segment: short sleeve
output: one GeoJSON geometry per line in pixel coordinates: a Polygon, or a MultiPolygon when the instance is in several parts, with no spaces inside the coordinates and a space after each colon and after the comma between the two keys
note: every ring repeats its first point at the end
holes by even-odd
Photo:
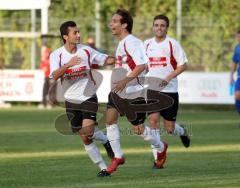
{"type": "Polygon", "coordinates": [[[100,52],[94,49],[91,49],[91,60],[92,64],[96,64],[102,66],[104,65],[105,61],[108,56],[109,55],[100,52]]]}
{"type": "Polygon", "coordinates": [[[147,55],[146,57],[146,53],[143,42],[139,41],[135,41],[131,42],[125,42],[126,49],[128,53],[132,58],[136,65],[138,65],[147,64],[148,60],[147,55]]]}
{"type": "Polygon", "coordinates": [[[188,60],[184,51],[180,44],[176,41],[174,41],[173,50],[173,55],[176,61],[177,61],[177,65],[179,66],[184,64],[188,62],[188,60]]]}
{"type": "Polygon", "coordinates": [[[60,67],[59,64],[60,58],[57,54],[57,53],[54,52],[50,54],[50,73],[49,77],[52,78],[53,78],[53,77],[52,73],[60,67]]]}

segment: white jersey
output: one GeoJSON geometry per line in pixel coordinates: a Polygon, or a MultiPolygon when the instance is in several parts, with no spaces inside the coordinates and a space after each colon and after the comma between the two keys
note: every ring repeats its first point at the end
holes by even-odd
{"type": "Polygon", "coordinates": [[[64,75],[63,76],[63,82],[65,81],[71,84],[67,87],[64,96],[65,99],[71,101],[82,101],[82,102],[90,98],[92,96],[84,96],[84,92],[88,83],[92,84],[87,86],[90,87],[94,87],[94,82],[89,82],[89,76],[86,76],[86,71],[90,70],[92,66],[97,65],[103,65],[107,57],[107,55],[99,52],[95,50],[90,47],[80,44],[78,44],[77,47],[77,51],[73,54],[69,53],[65,48],[64,46],[61,47],[52,52],[50,56],[50,78],[52,78],[52,73],[59,68],[64,65],[68,63],[71,59],[73,57],[77,55],[81,58],[81,63],[78,65],[73,66],[66,70],[64,75]]]}
{"type": "MultiPolygon", "coordinates": [[[[152,38],[145,41],[144,44],[149,61],[148,67],[149,71],[146,76],[159,78],[164,79],[170,74],[179,66],[184,64],[188,62],[187,58],[184,51],[179,43],[174,39],[167,36],[164,40],[160,42],[156,42],[155,38],[152,38]]],[[[174,77],[169,83],[162,91],[163,92],[168,92],[173,93],[178,92],[178,84],[177,77],[174,77]]]]}
{"type": "MultiPolygon", "coordinates": [[[[115,56],[116,56],[116,59],[115,68],[123,68],[127,71],[127,75],[129,75],[135,67],[135,66],[145,64],[147,65],[148,61],[148,58],[147,58],[145,49],[142,41],[130,34],[120,41],[117,48],[115,56]]],[[[127,92],[135,92],[135,90],[143,89],[143,87],[142,86],[138,84],[138,79],[134,79],[131,83],[136,82],[136,84],[132,84],[137,86],[138,87],[131,86],[127,86],[126,91],[127,92]]],[[[139,76],[139,77],[143,77],[145,74],[143,71],[139,76]]]]}

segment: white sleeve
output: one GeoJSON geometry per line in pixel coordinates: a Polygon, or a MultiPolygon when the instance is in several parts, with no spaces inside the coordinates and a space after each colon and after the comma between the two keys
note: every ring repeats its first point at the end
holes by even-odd
{"type": "Polygon", "coordinates": [[[148,44],[148,40],[145,40],[144,43],[144,49],[146,49],[148,44]]]}
{"type": "Polygon", "coordinates": [[[184,51],[180,44],[176,41],[175,42],[173,48],[173,55],[175,59],[177,62],[177,66],[183,65],[184,64],[188,62],[188,60],[184,51]]]}
{"type": "Polygon", "coordinates": [[[135,41],[133,42],[125,43],[126,49],[129,54],[132,58],[136,65],[138,65],[147,64],[148,60],[148,58],[147,58],[145,49],[143,43],[139,41],[135,41]]]}
{"type": "Polygon", "coordinates": [[[57,54],[53,52],[53,53],[50,54],[50,73],[49,77],[52,78],[53,78],[53,77],[52,73],[59,68],[60,68],[59,63],[60,60],[58,55],[57,54]]]}
{"type": "Polygon", "coordinates": [[[108,56],[108,55],[102,53],[94,49],[91,49],[91,60],[92,64],[96,64],[102,66],[104,65],[105,61],[108,56]]]}

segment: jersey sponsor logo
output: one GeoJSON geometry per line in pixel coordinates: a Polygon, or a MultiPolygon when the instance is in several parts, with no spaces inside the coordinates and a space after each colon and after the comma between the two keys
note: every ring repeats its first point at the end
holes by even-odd
{"type": "Polygon", "coordinates": [[[82,78],[87,76],[86,66],[80,66],[82,67],[71,68],[66,70],[65,73],[65,77],[68,79],[73,79],[82,78]]]}
{"type": "Polygon", "coordinates": [[[149,57],[149,61],[152,62],[166,62],[167,61],[166,57],[149,57]]]}
{"type": "Polygon", "coordinates": [[[160,67],[158,66],[162,67],[166,67],[167,65],[166,60],[167,62],[167,58],[165,57],[149,57],[150,64],[150,68],[155,67],[160,67]]]}
{"type": "Polygon", "coordinates": [[[165,63],[150,63],[150,68],[154,67],[158,67],[161,66],[162,67],[166,67],[168,65],[165,63]]]}
{"type": "Polygon", "coordinates": [[[81,72],[86,70],[86,66],[80,66],[82,67],[71,68],[66,70],[65,73],[69,75],[70,75],[77,72],[81,72]]]}
{"type": "Polygon", "coordinates": [[[79,78],[83,78],[87,77],[88,74],[86,73],[73,73],[75,74],[67,75],[66,76],[67,79],[71,79],[71,80],[79,78]]]}

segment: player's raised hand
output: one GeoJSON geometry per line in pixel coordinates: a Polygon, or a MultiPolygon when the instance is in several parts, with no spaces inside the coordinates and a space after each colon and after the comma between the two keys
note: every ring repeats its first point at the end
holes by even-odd
{"type": "Polygon", "coordinates": [[[81,63],[81,58],[80,57],[76,55],[77,56],[72,57],[68,63],[67,62],[67,67],[71,67],[75,65],[77,65],[81,63]]]}

